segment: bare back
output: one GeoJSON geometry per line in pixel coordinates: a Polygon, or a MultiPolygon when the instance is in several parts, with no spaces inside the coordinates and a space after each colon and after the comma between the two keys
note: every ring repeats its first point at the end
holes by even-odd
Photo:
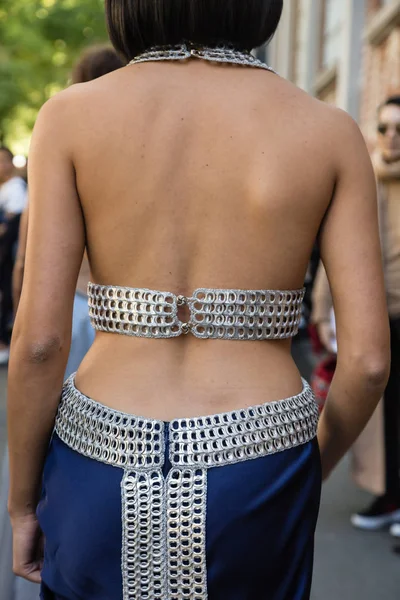
{"type": "MultiPolygon", "coordinates": [[[[76,187],[83,212],[87,244],[93,280],[98,283],[163,290],[188,295],[198,287],[257,289],[293,289],[302,287],[312,248],[331,201],[337,178],[336,148],[329,136],[335,130],[335,113],[276,75],[255,69],[217,66],[196,61],[177,64],[150,64],[130,66],[89,84],[79,85],[63,93],[68,107],[62,117],[76,177],[76,187]]],[[[77,374],[76,386],[88,395],[115,408],[162,419],[212,413],[285,397],[301,391],[301,378],[291,358],[289,341],[247,342],[211,340],[203,341],[190,336],[171,340],[134,339],[118,335],[100,333],[77,374]]]]}
{"type": "MultiPolygon", "coordinates": [[[[326,478],[362,430],[375,409],[389,378],[389,334],[379,236],[375,178],[361,131],[347,114],[311,98],[273,73],[243,49],[259,46],[274,35],[284,3],[265,0],[222,2],[145,3],[105,1],[110,40],[132,64],[87,84],[74,86],[54,96],[40,111],[32,138],[29,162],[29,220],[23,288],[13,332],[8,385],[10,472],[9,511],[13,522],[14,572],[33,581],[41,581],[41,504],[46,511],[45,522],[57,521],[62,505],[74,528],[65,535],[44,530],[47,548],[56,548],[57,557],[46,554],[44,574],[64,596],[68,580],[85,595],[92,558],[99,555],[106,568],[89,576],[96,589],[115,591],[114,575],[121,571],[123,592],[159,590],[161,594],[221,594],[232,568],[261,541],[272,560],[273,595],[280,596],[290,588],[305,596],[311,580],[312,540],[317,516],[321,473],[326,478]],[[337,367],[321,417],[309,387],[304,385],[291,355],[290,337],[296,332],[303,284],[313,246],[317,239],[331,289],[337,327],[337,367]],[[88,291],[96,337],[75,378],[62,385],[71,345],[74,296],[86,250],[94,284],[88,291]],[[207,518],[232,500],[224,531],[234,522],[253,523],[233,539],[228,553],[207,518]],[[214,582],[207,572],[208,555],[223,556],[229,560],[214,582]],[[245,468],[256,474],[256,486],[240,493],[245,468]],[[82,539],[71,563],[71,531],[77,530],[82,539]],[[290,549],[292,578],[279,575],[290,549]],[[234,462],[239,467],[221,478],[210,475],[234,462]],[[81,501],[77,502],[76,477],[86,480],[81,501]],[[148,553],[142,544],[146,537],[155,543],[148,553]],[[46,492],[56,487],[63,490],[62,496],[46,492]],[[277,497],[287,508],[275,510],[277,497]],[[272,530],[265,547],[263,531],[272,530]],[[216,44],[216,40],[231,40],[229,46],[216,44]],[[58,561],[60,547],[67,564],[58,561]]],[[[252,595],[264,573],[262,561],[243,571],[237,594],[252,595]]]]}

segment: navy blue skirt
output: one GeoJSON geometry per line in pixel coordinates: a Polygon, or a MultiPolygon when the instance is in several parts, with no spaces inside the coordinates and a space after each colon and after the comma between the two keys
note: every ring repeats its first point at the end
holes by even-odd
{"type": "Polygon", "coordinates": [[[42,600],[65,600],[304,600],[309,599],[313,567],[314,535],[320,502],[321,472],[318,444],[315,435],[318,413],[312,393],[306,384],[303,393],[291,399],[221,415],[163,423],[110,410],[80,394],[71,379],[66,384],[44,470],[42,496],[37,512],[45,538],[45,557],[42,578],[42,600]]]}

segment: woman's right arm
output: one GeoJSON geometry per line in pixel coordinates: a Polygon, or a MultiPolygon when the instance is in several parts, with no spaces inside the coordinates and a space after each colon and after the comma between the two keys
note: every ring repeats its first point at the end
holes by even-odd
{"type": "Polygon", "coordinates": [[[335,121],[331,134],[333,151],[337,158],[336,184],[333,197],[321,228],[320,237],[321,255],[331,288],[337,328],[338,354],[337,368],[320,422],[318,435],[321,452],[324,479],[328,476],[334,467],[352,445],[371,417],[387,383],[390,361],[389,328],[378,226],[378,217],[375,179],[366,146],[357,125],[345,114],[335,110],[335,121]]]}

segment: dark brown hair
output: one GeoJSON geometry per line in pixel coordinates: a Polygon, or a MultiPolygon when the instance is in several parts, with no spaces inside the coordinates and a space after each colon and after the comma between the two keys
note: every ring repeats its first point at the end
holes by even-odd
{"type": "Polygon", "coordinates": [[[120,68],[125,64],[113,48],[106,46],[94,46],[85,51],[75,66],[72,73],[72,81],[74,84],[88,82],[120,68]]]}
{"type": "Polygon", "coordinates": [[[384,102],[379,105],[378,110],[378,116],[379,116],[383,108],[387,106],[394,105],[398,106],[400,109],[400,95],[394,95],[389,97],[384,101],[384,102]]]}
{"type": "Polygon", "coordinates": [[[7,155],[11,162],[13,161],[14,157],[13,153],[12,152],[8,147],[4,146],[0,146],[0,152],[4,152],[7,155]]]}
{"type": "Polygon", "coordinates": [[[107,24],[110,38],[116,50],[129,60],[154,46],[174,45],[187,41],[208,46],[214,46],[220,44],[230,44],[239,49],[250,50],[269,41],[275,32],[280,20],[283,7],[283,0],[105,0],[107,24]]]}

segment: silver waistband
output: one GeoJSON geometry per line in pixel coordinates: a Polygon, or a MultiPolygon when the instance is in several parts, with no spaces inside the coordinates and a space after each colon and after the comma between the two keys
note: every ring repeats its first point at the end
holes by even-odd
{"type": "Polygon", "coordinates": [[[122,544],[121,564],[124,600],[180,600],[187,598],[193,600],[208,600],[207,581],[206,532],[208,469],[263,457],[306,443],[315,437],[319,412],[312,392],[306,381],[302,392],[294,397],[249,408],[210,416],[175,420],[167,424],[162,421],[138,417],[108,408],[92,400],[77,390],[72,375],[64,386],[55,426],[56,433],[69,447],[85,456],[124,470],[121,482],[122,544]],[[165,430],[169,428],[169,458],[172,465],[166,477],[162,469],[165,459],[165,430]]]}
{"type": "Polygon", "coordinates": [[[171,338],[190,333],[201,339],[248,340],[269,340],[290,338],[297,334],[301,317],[301,309],[305,290],[268,290],[196,289],[192,297],[178,296],[172,293],[139,288],[132,288],[113,286],[105,286],[88,283],[89,313],[92,325],[98,331],[118,333],[130,336],[152,338],[171,338]],[[180,308],[186,305],[189,309],[190,317],[188,322],[182,322],[178,313],[180,308]]]}
{"type": "MultiPolygon", "coordinates": [[[[211,416],[171,421],[168,425],[170,435],[169,456],[172,466],[179,467],[209,468],[256,458],[294,447],[307,442],[315,437],[319,413],[311,387],[304,381],[304,389],[300,394],[290,398],[253,407],[211,416]]],[[[55,431],[66,444],[83,455],[120,468],[146,470],[163,467],[164,462],[164,433],[165,425],[162,421],[137,417],[108,408],[90,399],[76,389],[72,375],[65,384],[56,420],[55,431]]]]}

